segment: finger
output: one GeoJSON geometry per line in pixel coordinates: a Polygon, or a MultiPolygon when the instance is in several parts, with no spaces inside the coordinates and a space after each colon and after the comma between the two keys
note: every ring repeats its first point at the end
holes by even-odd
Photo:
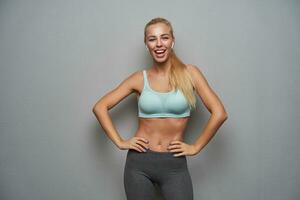
{"type": "Polygon", "coordinates": [[[145,152],[144,148],[138,144],[134,144],[134,146],[141,150],[143,152],[145,152]]]}
{"type": "Polygon", "coordinates": [[[174,153],[178,152],[182,152],[182,149],[170,149],[169,152],[174,152],[174,153]]]}
{"type": "Polygon", "coordinates": [[[171,147],[173,148],[169,148],[168,147],[169,151],[173,151],[174,150],[175,151],[179,149],[183,149],[180,147],[171,147]]]}
{"type": "Polygon", "coordinates": [[[183,142],[179,141],[171,141],[170,144],[181,144],[183,142]]]}
{"type": "Polygon", "coordinates": [[[142,142],[141,141],[137,141],[136,144],[140,146],[143,150],[146,149],[148,149],[147,145],[146,145],[142,142]]]}
{"type": "Polygon", "coordinates": [[[180,148],[176,149],[171,149],[170,152],[174,152],[174,153],[178,152],[182,152],[182,149],[178,149],[180,148]]]}
{"type": "Polygon", "coordinates": [[[138,152],[142,153],[142,151],[136,147],[132,146],[134,147],[131,148],[138,152]]]}
{"type": "Polygon", "coordinates": [[[142,147],[147,149],[148,147],[146,144],[140,141],[137,141],[136,143],[142,146],[144,146],[142,147]]]}
{"type": "Polygon", "coordinates": [[[132,149],[138,152],[141,152],[139,151],[141,150],[136,147],[132,145],[130,145],[129,149],[132,149]]]}
{"type": "Polygon", "coordinates": [[[141,137],[137,137],[137,139],[146,143],[148,143],[150,142],[146,139],[141,137]]]}
{"type": "Polygon", "coordinates": [[[144,147],[138,144],[135,145],[143,152],[145,152],[145,149],[143,148],[144,147]]]}
{"type": "Polygon", "coordinates": [[[138,152],[142,152],[143,151],[138,145],[134,144],[132,144],[132,148],[136,149],[138,152]]]}
{"type": "Polygon", "coordinates": [[[168,149],[180,148],[182,146],[178,145],[170,145],[169,144],[168,149]]]}
{"type": "Polygon", "coordinates": [[[142,139],[137,139],[136,142],[143,143],[144,144],[148,144],[150,142],[147,142],[145,138],[144,140],[142,139]]]}
{"type": "Polygon", "coordinates": [[[184,156],[185,155],[183,151],[182,153],[172,155],[175,157],[177,157],[184,156]]]}

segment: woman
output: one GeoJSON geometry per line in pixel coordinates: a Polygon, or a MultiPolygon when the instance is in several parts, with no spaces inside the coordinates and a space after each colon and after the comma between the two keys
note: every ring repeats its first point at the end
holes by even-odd
{"type": "Polygon", "coordinates": [[[151,200],[155,199],[155,188],[153,184],[155,183],[160,187],[162,194],[166,200],[193,200],[193,189],[192,182],[187,165],[186,156],[192,156],[198,154],[210,140],[222,124],[227,118],[227,114],[220,100],[211,88],[199,68],[191,64],[184,64],[177,58],[173,48],[175,41],[171,24],[168,20],[159,17],[153,19],[146,24],[144,31],[144,42],[146,47],[153,59],[153,65],[148,69],[140,70],[133,73],[127,78],[117,87],[101,98],[94,106],[93,111],[105,132],[118,148],[122,150],[128,150],[124,172],[124,184],[126,195],[128,200],[151,200]],[[115,128],[109,115],[108,111],[126,97],[134,91],[138,98],[138,111],[139,123],[138,128],[135,134],[132,138],[125,140],[120,136],[115,128]],[[183,141],[184,131],[190,116],[191,109],[195,108],[196,100],[194,94],[195,90],[211,114],[210,119],[201,134],[193,144],[188,144],[183,141]]]}

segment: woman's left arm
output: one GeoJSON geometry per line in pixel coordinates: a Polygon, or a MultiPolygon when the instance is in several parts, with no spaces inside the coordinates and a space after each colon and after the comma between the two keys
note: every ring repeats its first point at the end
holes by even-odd
{"type": "Polygon", "coordinates": [[[196,150],[196,153],[199,153],[206,145],[216,133],[217,131],[223,123],[228,117],[227,113],[220,99],[219,98],[209,85],[208,82],[201,71],[197,66],[191,65],[187,65],[188,69],[189,70],[194,82],[196,91],[199,96],[206,107],[211,114],[211,115],[206,125],[203,130],[202,130],[200,135],[193,144],[196,150]]]}
{"type": "Polygon", "coordinates": [[[201,132],[200,136],[196,140],[193,144],[187,144],[179,140],[171,141],[168,147],[169,151],[177,154],[173,154],[176,157],[184,155],[194,155],[200,152],[206,145],[216,133],[219,128],[228,117],[224,107],[221,101],[215,93],[211,88],[208,83],[204,76],[198,67],[190,64],[186,65],[189,72],[192,77],[194,85],[195,85],[195,89],[197,93],[208,110],[211,114],[207,124],[201,132]]]}

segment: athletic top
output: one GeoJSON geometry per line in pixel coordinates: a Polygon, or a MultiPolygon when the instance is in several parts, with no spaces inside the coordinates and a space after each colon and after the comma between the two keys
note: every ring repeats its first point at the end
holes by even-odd
{"type": "Polygon", "coordinates": [[[183,117],[190,116],[190,107],[185,97],[181,91],[177,89],[176,91],[173,90],[169,92],[159,92],[154,90],[150,88],[147,76],[146,70],[143,70],[144,86],[140,96],[138,100],[138,117],[149,118],[170,117],[175,118],[179,118],[183,117]]]}

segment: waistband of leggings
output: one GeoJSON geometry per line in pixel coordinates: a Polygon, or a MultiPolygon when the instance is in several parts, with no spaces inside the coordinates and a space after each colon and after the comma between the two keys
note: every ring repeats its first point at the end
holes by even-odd
{"type": "MultiPolygon", "coordinates": [[[[136,154],[145,155],[145,154],[147,155],[158,156],[169,157],[180,158],[178,157],[173,156],[177,153],[173,152],[164,152],[154,151],[150,149],[146,149],[146,152],[139,152],[133,149],[129,149],[128,152],[128,153],[130,152],[135,154],[136,152],[136,154]]],[[[187,157],[185,156],[179,156],[182,157],[187,157]]]]}
{"type": "Polygon", "coordinates": [[[161,155],[169,154],[173,154],[173,152],[168,152],[170,151],[165,152],[161,152],[152,150],[150,149],[146,149],[147,154],[148,153],[155,154],[163,154],[161,155]]]}

